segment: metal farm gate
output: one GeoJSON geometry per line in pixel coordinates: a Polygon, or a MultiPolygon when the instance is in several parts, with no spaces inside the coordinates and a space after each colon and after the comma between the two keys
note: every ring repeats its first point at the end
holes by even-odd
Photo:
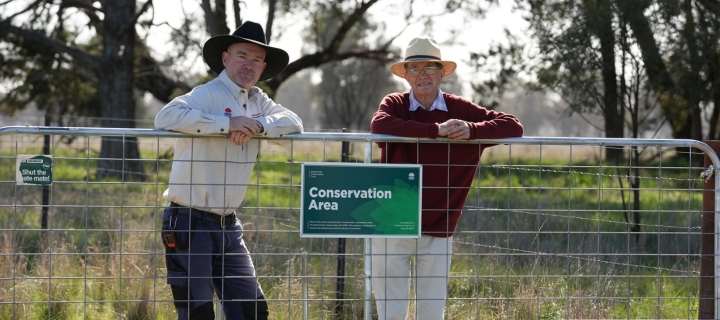
{"type": "MultiPolygon", "coordinates": [[[[718,157],[706,143],[690,140],[559,138],[528,137],[498,140],[458,141],[417,139],[357,133],[301,133],[263,142],[243,204],[237,211],[245,230],[245,238],[270,307],[272,319],[375,319],[373,297],[369,282],[367,238],[300,238],[300,166],[306,162],[335,162],[378,163],[378,142],[498,144],[485,150],[453,241],[454,253],[449,280],[446,319],[560,319],[713,318],[718,316],[717,237],[718,157]]],[[[170,290],[165,281],[164,249],[158,235],[175,139],[193,139],[187,135],[159,130],[39,127],[0,127],[0,319],[167,319],[175,317],[170,290]],[[100,157],[104,139],[124,145],[137,143],[140,159],[100,157]],[[98,168],[105,163],[121,163],[120,170],[99,172],[98,168]],[[130,175],[126,168],[139,164],[143,172],[130,175]],[[39,159],[51,159],[51,177],[39,159]]]]}

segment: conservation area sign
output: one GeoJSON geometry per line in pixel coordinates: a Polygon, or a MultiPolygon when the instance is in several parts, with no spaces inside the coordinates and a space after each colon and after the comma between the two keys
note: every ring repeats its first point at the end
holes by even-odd
{"type": "Polygon", "coordinates": [[[301,237],[356,238],[369,238],[398,237],[415,238],[420,236],[422,167],[418,165],[342,163],[303,163],[302,171],[301,216],[301,237]]]}
{"type": "Polygon", "coordinates": [[[53,165],[53,160],[52,156],[46,155],[18,155],[16,162],[16,183],[19,185],[51,185],[53,179],[52,175],[53,165]]]}

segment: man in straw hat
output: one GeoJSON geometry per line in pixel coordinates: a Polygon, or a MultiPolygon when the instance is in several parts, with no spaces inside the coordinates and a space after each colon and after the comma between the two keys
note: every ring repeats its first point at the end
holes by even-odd
{"type": "Polygon", "coordinates": [[[164,193],[164,198],[169,201],[163,215],[162,232],[165,247],[168,278],[179,319],[214,319],[213,295],[217,293],[227,319],[267,319],[269,313],[263,292],[257,280],[253,263],[243,240],[241,222],[236,218],[235,210],[242,202],[259,148],[259,140],[250,138],[260,135],[274,137],[303,130],[302,122],[296,114],[271,100],[262,90],[254,86],[260,80],[267,80],[283,71],[289,62],[288,54],[281,49],[267,45],[264,31],[258,23],[246,21],[231,35],[222,35],[210,38],[203,46],[203,57],[208,66],[218,74],[216,78],[171,101],[156,115],[155,124],[158,129],[172,130],[190,134],[210,134],[227,135],[227,139],[210,137],[178,138],[175,145],[175,152],[168,188],[164,193]]]}
{"type": "MultiPolygon", "coordinates": [[[[443,319],[445,301],[447,297],[447,280],[451,263],[453,236],[464,206],[482,151],[488,145],[441,143],[380,143],[382,163],[407,163],[423,165],[421,238],[417,239],[385,238],[372,238],[372,285],[380,320],[405,320],[408,315],[411,268],[411,257],[415,259],[414,292],[416,300],[415,319],[443,319]]],[[[395,75],[406,80],[411,88],[410,92],[388,94],[382,101],[371,122],[371,131],[375,133],[409,137],[434,139],[440,137],[459,140],[492,139],[523,136],[523,127],[515,116],[486,109],[466,99],[442,92],[439,88],[441,80],[456,69],[456,62],[442,60],[440,48],[434,40],[427,38],[417,38],[412,40],[406,49],[404,61],[395,63],[389,68],[395,75]]]]}

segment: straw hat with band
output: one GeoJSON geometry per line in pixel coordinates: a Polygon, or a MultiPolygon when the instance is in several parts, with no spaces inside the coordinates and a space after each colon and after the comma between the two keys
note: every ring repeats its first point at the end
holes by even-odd
{"type": "Polygon", "coordinates": [[[265,61],[267,65],[265,69],[259,77],[260,81],[269,79],[280,73],[287,67],[289,60],[288,53],[281,49],[267,45],[267,43],[263,29],[261,25],[247,20],[230,35],[220,35],[213,37],[206,41],[203,47],[203,58],[207,65],[215,72],[219,74],[223,71],[224,67],[222,60],[222,53],[227,50],[230,45],[237,43],[249,43],[257,45],[263,48],[266,52],[265,61]]]}
{"type": "Polygon", "coordinates": [[[433,61],[442,64],[445,71],[444,76],[451,74],[456,69],[457,65],[455,62],[442,60],[440,48],[434,40],[430,38],[414,38],[405,50],[405,57],[404,61],[398,62],[390,66],[391,72],[397,76],[403,78],[406,76],[406,71],[404,65],[409,62],[416,62],[433,61]]]}

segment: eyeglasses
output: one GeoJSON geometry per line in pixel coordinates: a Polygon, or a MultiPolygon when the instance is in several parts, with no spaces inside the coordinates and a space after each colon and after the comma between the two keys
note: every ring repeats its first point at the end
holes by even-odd
{"type": "MultiPolygon", "coordinates": [[[[426,75],[432,75],[437,73],[440,68],[436,66],[427,66],[423,68],[422,69],[426,75]]],[[[420,70],[421,68],[416,67],[412,67],[405,70],[408,76],[415,77],[419,75],[420,74],[420,70]]]]}

